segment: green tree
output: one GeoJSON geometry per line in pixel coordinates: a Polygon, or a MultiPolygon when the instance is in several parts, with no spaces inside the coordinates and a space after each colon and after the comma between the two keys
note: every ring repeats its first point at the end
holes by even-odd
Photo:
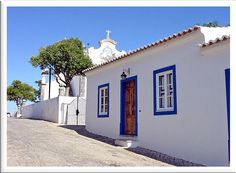
{"type": "Polygon", "coordinates": [[[219,27],[219,25],[217,21],[212,21],[214,22],[208,22],[203,24],[203,26],[210,27],[219,27]]]}
{"type": "Polygon", "coordinates": [[[35,102],[36,102],[40,101],[41,93],[41,80],[38,80],[34,82],[37,84],[38,88],[39,89],[35,90],[35,95],[36,97],[35,102]]]}
{"type": "Polygon", "coordinates": [[[21,113],[22,107],[24,103],[28,100],[29,101],[35,101],[36,97],[35,92],[37,91],[31,86],[18,80],[14,80],[10,86],[8,86],[7,91],[7,97],[8,101],[14,101],[16,104],[18,109],[18,113],[21,113]]]}
{"type": "Polygon", "coordinates": [[[220,26],[217,21],[213,21],[211,22],[207,22],[202,24],[198,23],[194,24],[196,25],[208,27],[219,27],[220,26]]]}
{"type": "Polygon", "coordinates": [[[65,39],[48,46],[40,49],[38,55],[34,56],[31,57],[30,62],[34,67],[39,67],[42,69],[49,68],[47,69],[51,68],[55,76],[58,83],[58,84],[63,83],[66,88],[66,90],[65,95],[69,95],[70,88],[70,84],[73,77],[77,75],[83,75],[83,70],[87,68],[92,66],[92,62],[91,60],[85,53],[84,47],[82,43],[79,39],[75,38],[68,38],[70,39],[65,39]]]}

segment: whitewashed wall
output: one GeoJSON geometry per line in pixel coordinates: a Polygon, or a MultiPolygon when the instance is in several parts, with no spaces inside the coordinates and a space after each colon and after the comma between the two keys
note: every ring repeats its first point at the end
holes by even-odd
{"type": "Polygon", "coordinates": [[[61,117],[60,124],[77,125],[78,122],[78,125],[85,125],[85,119],[86,103],[86,99],[80,97],[77,101],[77,97],[65,97],[63,100],[62,98],[59,105],[61,106],[60,111],[61,109],[61,117]],[[78,106],[79,111],[79,115],[77,117],[76,112],[78,106]],[[65,98],[67,98],[66,102],[65,99],[65,98]],[[78,121],[77,123],[77,119],[78,117],[78,121]],[[69,98],[71,99],[68,99],[69,98]]]}
{"type": "MultiPolygon", "coordinates": [[[[52,80],[51,82],[51,86],[50,97],[51,99],[54,98],[58,97],[59,93],[59,84],[55,81],[57,80],[52,80]]],[[[48,100],[49,96],[49,82],[47,82],[44,90],[44,100],[48,100]]]]}
{"type": "Polygon", "coordinates": [[[53,122],[58,123],[58,117],[59,111],[58,107],[59,103],[59,98],[57,97],[52,99],[43,101],[29,105],[23,107],[22,112],[22,116],[26,118],[40,119],[47,120],[53,122]]]}
{"type": "MultiPolygon", "coordinates": [[[[23,107],[22,112],[22,116],[26,118],[39,119],[45,120],[53,122],[60,124],[65,124],[65,120],[67,109],[67,105],[71,104],[71,103],[78,98],[75,97],[71,97],[62,96],[51,99],[43,101],[29,105],[23,107]]],[[[79,98],[79,108],[80,112],[79,117],[79,121],[78,121],[80,125],[84,125],[85,123],[85,112],[86,100],[83,98],[79,98]]],[[[76,106],[71,106],[69,112],[76,112],[76,106]]]]}
{"type": "MultiPolygon", "coordinates": [[[[73,78],[71,82],[71,87],[73,96],[75,96],[75,98],[78,94],[79,96],[79,89],[80,89],[81,90],[80,95],[82,97],[86,97],[85,92],[87,91],[83,91],[86,89],[80,88],[79,87],[81,86],[79,86],[80,80],[79,81],[80,76],[79,75],[74,77],[73,78]]],[[[50,97],[51,99],[59,96],[59,84],[55,81],[57,80],[52,80],[51,82],[51,86],[50,97]]],[[[44,95],[45,99],[43,100],[48,100],[49,92],[49,82],[47,82],[44,90],[44,95]]],[[[84,78],[85,82],[86,85],[86,78],[84,78]]],[[[84,87],[84,85],[83,85],[80,87],[84,87]]]]}
{"type": "Polygon", "coordinates": [[[131,68],[131,76],[137,75],[138,91],[138,139],[141,147],[152,149],[173,156],[197,163],[213,166],[219,166],[228,165],[227,134],[227,121],[226,100],[225,77],[225,69],[229,67],[230,60],[229,49],[229,43],[225,43],[214,47],[202,49],[197,45],[204,42],[204,35],[199,31],[196,32],[182,38],[171,41],[167,44],[150,49],[98,69],[91,71],[87,73],[87,97],[86,120],[86,127],[88,131],[114,138],[119,137],[120,127],[120,85],[121,75],[124,68],[131,68]],[[177,115],[154,116],[153,111],[153,71],[171,65],[176,65],[177,108],[177,115]],[[110,91],[110,97],[109,118],[97,118],[97,99],[98,85],[109,83],[110,91]]]}

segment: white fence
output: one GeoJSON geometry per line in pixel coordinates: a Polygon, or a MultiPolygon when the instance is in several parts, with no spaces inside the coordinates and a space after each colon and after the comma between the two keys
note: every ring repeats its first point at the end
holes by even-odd
{"type": "Polygon", "coordinates": [[[77,99],[76,97],[72,97],[60,96],[55,98],[48,100],[43,101],[29,105],[23,107],[22,112],[22,116],[26,118],[39,119],[45,120],[53,122],[60,124],[71,124],[76,125],[77,123],[83,125],[85,124],[85,113],[86,99],[82,98],[77,99]],[[77,105],[77,100],[79,100],[78,103],[79,114],[78,117],[78,122],[77,119],[76,113],[77,105]],[[70,118],[73,117],[75,118],[70,118]]]}

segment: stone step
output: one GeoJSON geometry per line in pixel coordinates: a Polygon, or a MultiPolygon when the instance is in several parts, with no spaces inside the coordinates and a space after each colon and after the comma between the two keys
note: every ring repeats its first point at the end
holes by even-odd
{"type": "Polygon", "coordinates": [[[133,140],[137,140],[137,136],[125,135],[121,135],[116,139],[122,139],[133,140]]]}
{"type": "Polygon", "coordinates": [[[138,140],[136,139],[116,139],[115,142],[116,145],[126,148],[134,148],[138,146],[138,140]]]}

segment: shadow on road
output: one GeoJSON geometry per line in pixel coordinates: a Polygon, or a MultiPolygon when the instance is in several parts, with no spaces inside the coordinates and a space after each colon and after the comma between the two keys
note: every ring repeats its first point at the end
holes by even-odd
{"type": "MultiPolygon", "coordinates": [[[[137,148],[126,148],[126,150],[131,152],[145,156],[153,159],[161,161],[167,163],[171,165],[180,166],[202,166],[204,165],[197,164],[181,159],[173,157],[170,156],[159,152],[143,148],[139,147],[135,147],[137,148]]],[[[62,125],[58,126],[60,127],[76,131],[79,134],[83,136],[91,138],[114,146],[118,146],[116,145],[115,144],[115,139],[114,139],[99,135],[89,132],[85,129],[85,125],[62,125]]]]}
{"type": "Polygon", "coordinates": [[[101,142],[103,142],[111,145],[116,146],[115,143],[115,139],[110,138],[103,136],[91,133],[92,132],[88,132],[85,128],[85,125],[61,125],[58,127],[60,127],[76,131],[79,134],[86,137],[92,138],[101,142]]]}

